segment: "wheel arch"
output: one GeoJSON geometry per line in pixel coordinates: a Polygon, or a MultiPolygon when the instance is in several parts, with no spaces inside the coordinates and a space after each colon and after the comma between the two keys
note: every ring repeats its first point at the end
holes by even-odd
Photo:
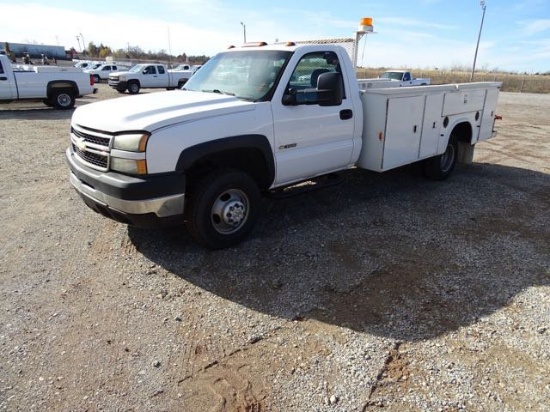
{"type": "Polygon", "coordinates": [[[177,170],[183,171],[191,178],[187,181],[195,180],[204,174],[215,169],[226,168],[236,169],[246,172],[255,180],[260,190],[267,190],[273,183],[275,176],[275,163],[272,149],[267,138],[262,135],[243,135],[223,138],[199,144],[185,149],[180,155],[176,166],[177,170]]]}
{"type": "Polygon", "coordinates": [[[78,86],[76,82],[67,80],[62,80],[64,81],[53,81],[48,83],[47,88],[47,96],[49,96],[50,97],[54,90],[63,89],[71,89],[75,92],[75,96],[79,96],[79,90],[78,86]]]}
{"type": "Polygon", "coordinates": [[[454,136],[458,142],[470,143],[472,139],[473,134],[473,130],[472,126],[469,121],[464,120],[458,123],[453,126],[449,135],[450,140],[450,136],[454,136]]]}

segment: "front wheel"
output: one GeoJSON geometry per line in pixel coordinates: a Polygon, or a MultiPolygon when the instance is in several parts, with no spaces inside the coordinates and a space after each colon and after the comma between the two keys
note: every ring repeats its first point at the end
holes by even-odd
{"type": "Polygon", "coordinates": [[[198,180],[191,190],[189,196],[189,203],[186,209],[187,226],[190,234],[199,244],[211,249],[220,249],[233,246],[243,241],[253,228],[257,220],[261,194],[256,183],[247,173],[235,170],[217,170],[198,180]]]}
{"type": "Polygon", "coordinates": [[[428,179],[435,180],[444,180],[451,174],[456,164],[458,156],[458,143],[455,136],[451,135],[445,152],[442,154],[425,160],[423,164],[423,173],[428,179]]]}
{"type": "Polygon", "coordinates": [[[55,90],[52,95],[51,98],[54,107],[61,110],[65,110],[72,109],[75,104],[75,95],[73,91],[69,89],[63,89],[59,90],[55,90]]]}
{"type": "Polygon", "coordinates": [[[140,89],[140,85],[138,82],[134,81],[128,84],[128,92],[131,94],[135,94],[139,93],[140,89]]]}

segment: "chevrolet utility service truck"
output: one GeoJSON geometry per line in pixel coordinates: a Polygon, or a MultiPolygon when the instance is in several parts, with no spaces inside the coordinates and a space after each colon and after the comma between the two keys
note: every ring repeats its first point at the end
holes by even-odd
{"type": "Polygon", "coordinates": [[[419,161],[427,178],[442,180],[450,175],[458,158],[471,160],[474,145],[495,135],[494,122],[500,83],[477,83],[388,88],[360,88],[351,59],[342,46],[326,44],[297,45],[293,43],[272,46],[260,43],[221,52],[208,61],[180,90],[127,97],[89,104],[76,110],[71,119],[70,143],[66,155],[70,169],[70,182],[89,207],[107,217],[130,225],[145,226],[185,223],[190,234],[201,244],[210,248],[222,248],[236,245],[250,233],[257,219],[262,195],[339,171],[355,167],[381,172],[419,161]]]}

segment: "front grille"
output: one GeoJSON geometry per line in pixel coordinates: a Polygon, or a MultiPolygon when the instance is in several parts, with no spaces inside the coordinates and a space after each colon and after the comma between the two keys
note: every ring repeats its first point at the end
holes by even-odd
{"type": "Polygon", "coordinates": [[[108,133],[92,130],[82,128],[78,126],[71,126],[71,140],[73,151],[81,161],[90,167],[102,171],[107,171],[109,166],[110,148],[113,135],[108,133]]]}
{"type": "Polygon", "coordinates": [[[106,170],[108,167],[108,156],[102,155],[85,150],[80,150],[77,146],[73,144],[73,149],[76,154],[85,162],[92,166],[97,166],[96,168],[102,170],[106,170]]]}
{"type": "Polygon", "coordinates": [[[108,148],[110,144],[111,137],[98,136],[83,132],[72,128],[72,133],[79,138],[83,138],[86,142],[88,142],[108,148]]]}

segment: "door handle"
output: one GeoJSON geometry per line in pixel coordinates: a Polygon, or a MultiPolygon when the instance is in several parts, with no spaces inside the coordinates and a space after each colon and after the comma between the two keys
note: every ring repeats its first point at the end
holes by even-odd
{"type": "Polygon", "coordinates": [[[3,80],[8,80],[7,77],[2,76],[1,78],[0,76],[0,80],[5,81],[3,80]]]}
{"type": "Polygon", "coordinates": [[[353,111],[350,109],[343,109],[345,110],[341,110],[339,114],[340,114],[340,119],[343,120],[347,120],[352,118],[353,116],[353,111]]]}

